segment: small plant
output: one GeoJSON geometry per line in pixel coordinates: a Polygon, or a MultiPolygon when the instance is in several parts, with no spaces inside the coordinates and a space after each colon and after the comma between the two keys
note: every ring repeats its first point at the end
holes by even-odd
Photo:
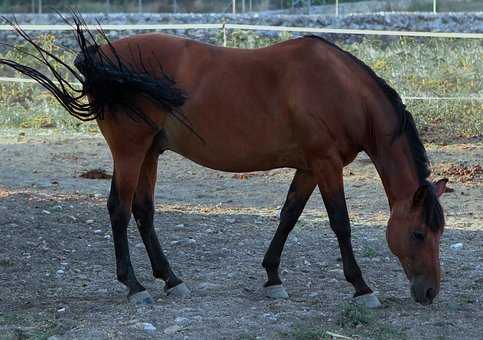
{"type": "Polygon", "coordinates": [[[290,334],[288,334],[289,337],[296,340],[324,340],[329,339],[331,338],[327,335],[325,330],[321,328],[317,327],[310,326],[304,325],[296,325],[290,334]]]}
{"type": "Polygon", "coordinates": [[[374,314],[366,308],[360,305],[353,303],[346,303],[343,307],[341,312],[337,320],[338,325],[343,328],[353,328],[357,327],[361,325],[367,325],[373,322],[374,318],[374,314]]]}
{"type": "Polygon", "coordinates": [[[378,255],[377,251],[373,248],[372,247],[368,247],[364,249],[363,256],[366,257],[372,258],[377,256],[378,255]]]}

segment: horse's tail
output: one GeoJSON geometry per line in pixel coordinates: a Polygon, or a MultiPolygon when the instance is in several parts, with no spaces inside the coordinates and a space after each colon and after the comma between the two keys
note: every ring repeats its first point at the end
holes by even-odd
{"type": "Polygon", "coordinates": [[[116,111],[116,107],[122,108],[133,120],[141,120],[158,129],[152,120],[138,107],[134,103],[133,98],[136,94],[142,95],[162,107],[184,125],[196,134],[189,122],[179,110],[186,100],[186,94],[180,89],[176,87],[175,81],[160,69],[157,77],[149,73],[142,61],[141,53],[139,51],[139,62],[141,66],[135,69],[125,61],[121,59],[104,32],[100,29],[98,30],[107,45],[103,48],[96,42],[93,33],[89,31],[82,17],[77,13],[73,13],[72,24],[65,19],[66,23],[73,27],[74,35],[80,50],[74,62],[74,69],[59,58],[36,43],[29,34],[22,29],[16,22],[4,18],[24,40],[34,47],[36,54],[24,52],[48,68],[50,75],[43,74],[35,68],[7,59],[0,59],[0,64],[8,66],[33,79],[47,89],[71,115],[83,121],[98,119],[103,119],[105,109],[116,111]],[[60,66],[66,71],[63,76],[55,66],[60,66]],[[68,81],[66,75],[70,78],[74,78],[75,82],[68,81]],[[107,57],[105,50],[111,55],[107,57]]]}

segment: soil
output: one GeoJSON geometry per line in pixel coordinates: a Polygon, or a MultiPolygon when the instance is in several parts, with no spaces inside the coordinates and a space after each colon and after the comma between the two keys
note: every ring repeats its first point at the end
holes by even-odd
{"type": "Polygon", "coordinates": [[[350,305],[353,289],[344,279],[336,240],[329,227],[327,216],[319,194],[315,192],[286,245],[282,261],[282,277],[290,298],[281,302],[265,298],[261,289],[266,275],[260,263],[277,225],[278,215],[294,171],[283,169],[247,174],[222,173],[201,167],[172,153],[166,153],[160,158],[156,196],[155,226],[173,268],[192,290],[191,298],[180,300],[166,297],[162,291],[163,283],[153,278],[146,253],[134,224],[129,229],[131,256],[137,276],[157,301],[153,306],[134,306],[126,302],[126,288],[116,281],[113,245],[106,204],[110,181],[106,179],[112,168],[110,155],[102,136],[45,130],[2,130],[0,136],[0,338],[102,339],[106,338],[219,339],[337,338],[338,334],[354,338],[465,339],[481,339],[483,312],[483,181],[481,173],[483,145],[480,139],[465,144],[427,145],[436,177],[449,176],[452,192],[444,193],[442,201],[447,217],[447,226],[441,242],[441,259],[443,274],[441,293],[432,305],[422,307],[410,298],[408,283],[396,258],[389,252],[385,239],[385,226],[389,210],[380,180],[368,158],[361,154],[345,171],[346,191],[353,229],[353,241],[357,259],[369,284],[379,295],[384,308],[369,312],[350,305]],[[79,177],[85,172],[95,169],[96,179],[79,177]],[[156,329],[144,328],[148,322],[156,329]]]}

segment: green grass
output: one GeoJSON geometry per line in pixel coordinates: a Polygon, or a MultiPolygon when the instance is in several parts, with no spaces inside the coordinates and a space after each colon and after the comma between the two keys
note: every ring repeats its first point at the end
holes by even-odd
{"type": "Polygon", "coordinates": [[[377,257],[378,253],[375,249],[369,246],[365,246],[367,247],[363,250],[362,256],[370,258],[377,257]]]}
{"type": "MultiPolygon", "coordinates": [[[[470,96],[483,97],[483,45],[480,40],[472,39],[402,38],[383,39],[375,37],[368,37],[358,42],[349,44],[341,44],[342,47],[355,55],[370,66],[403,96],[454,97],[465,97],[470,96]]],[[[95,123],[83,123],[69,116],[51,95],[35,84],[21,84],[0,82],[0,127],[47,128],[69,129],[84,132],[98,131],[95,123]]],[[[483,102],[475,100],[460,100],[446,101],[405,99],[408,108],[413,114],[419,129],[425,140],[438,143],[447,143],[454,140],[482,135],[483,127],[483,102]]],[[[287,33],[282,33],[273,38],[262,37],[251,31],[236,31],[229,32],[227,44],[230,47],[254,48],[266,46],[278,41],[289,39],[291,35],[287,33]]],[[[46,35],[41,38],[42,44],[68,63],[72,62],[74,56],[58,47],[53,36],[46,35]]],[[[10,51],[2,56],[33,65],[32,58],[10,51]]],[[[0,67],[0,75],[15,75],[10,71],[0,67]]],[[[223,39],[221,31],[218,37],[218,44],[222,44],[223,39]]],[[[26,45],[20,46],[31,51],[26,45]]]]}
{"type": "Polygon", "coordinates": [[[325,330],[321,328],[317,327],[308,327],[300,325],[297,325],[292,331],[289,335],[290,338],[297,340],[322,340],[329,339],[331,338],[327,335],[325,330]]]}
{"type": "Polygon", "coordinates": [[[406,339],[407,337],[404,332],[380,321],[378,313],[382,311],[374,310],[370,310],[360,305],[353,303],[347,303],[342,306],[336,322],[339,327],[347,334],[357,334],[363,338],[378,339],[406,339]]]}
{"type": "Polygon", "coordinates": [[[356,339],[376,339],[374,340],[397,339],[402,340],[407,338],[406,334],[401,330],[389,324],[382,320],[384,315],[382,310],[369,310],[364,307],[354,303],[346,303],[340,306],[340,310],[335,316],[335,320],[321,325],[310,323],[296,323],[291,330],[280,333],[280,339],[309,340],[319,340],[332,339],[332,334],[336,334],[356,339]]]}

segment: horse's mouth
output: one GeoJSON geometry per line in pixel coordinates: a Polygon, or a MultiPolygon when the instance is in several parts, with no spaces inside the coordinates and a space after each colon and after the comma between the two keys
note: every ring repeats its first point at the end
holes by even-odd
{"type": "Polygon", "coordinates": [[[421,280],[415,279],[417,280],[411,280],[411,285],[410,292],[411,290],[411,295],[414,301],[423,305],[428,305],[432,304],[434,299],[438,293],[434,288],[428,286],[421,280]]]}

